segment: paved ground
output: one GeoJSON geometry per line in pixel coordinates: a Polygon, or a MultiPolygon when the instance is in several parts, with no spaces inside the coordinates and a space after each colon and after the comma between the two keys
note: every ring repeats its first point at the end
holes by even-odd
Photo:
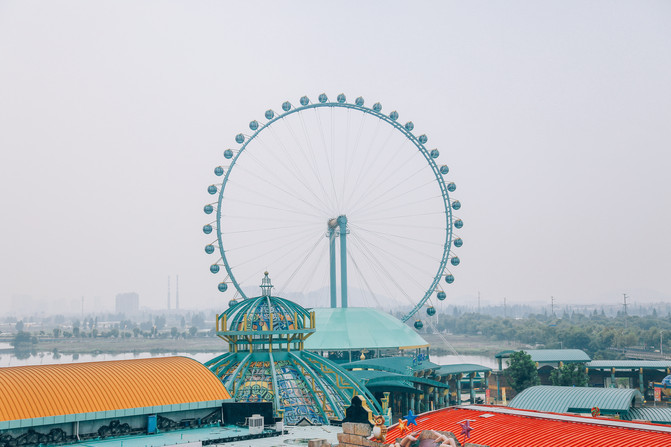
{"type": "MultiPolygon", "coordinates": [[[[104,440],[86,441],[75,444],[81,447],[156,447],[195,443],[202,441],[225,438],[231,438],[248,435],[248,428],[230,427],[213,427],[190,429],[166,432],[153,435],[145,435],[120,437],[104,440]]],[[[342,432],[341,427],[329,426],[316,426],[312,427],[286,427],[284,435],[215,444],[228,447],[306,447],[309,439],[322,438],[333,444],[337,444],[337,433],[342,432]]]]}

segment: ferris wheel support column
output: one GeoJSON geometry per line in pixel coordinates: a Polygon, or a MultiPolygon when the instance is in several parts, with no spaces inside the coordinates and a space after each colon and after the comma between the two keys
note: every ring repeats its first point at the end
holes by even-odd
{"type": "Polygon", "coordinates": [[[337,308],[336,280],[336,255],[335,240],[336,234],[335,229],[335,225],[331,225],[331,220],[328,225],[328,231],[327,236],[329,239],[329,248],[330,282],[330,294],[331,308],[337,308]]]}
{"type": "Polygon", "coordinates": [[[341,260],[341,305],[344,309],[348,307],[347,288],[347,260],[346,237],[347,232],[348,234],[347,225],[347,218],[344,214],[338,217],[337,222],[339,226],[340,242],[341,254],[340,252],[341,260]]]}

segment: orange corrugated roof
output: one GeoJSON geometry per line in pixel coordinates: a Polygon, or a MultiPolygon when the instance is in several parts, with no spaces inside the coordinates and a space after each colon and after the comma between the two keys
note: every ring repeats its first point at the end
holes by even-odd
{"type": "Polygon", "coordinates": [[[165,357],[159,358],[52,365],[9,367],[0,368],[0,421],[115,410],[218,400],[231,398],[223,385],[205,366],[194,360],[184,357],[165,357]]]}
{"type": "MultiPolygon", "coordinates": [[[[453,432],[461,443],[467,442],[494,447],[609,447],[617,446],[644,447],[671,446],[671,434],[667,432],[655,431],[655,427],[669,428],[653,424],[641,423],[624,426],[609,426],[597,425],[594,419],[587,417],[575,417],[573,421],[563,420],[554,420],[543,418],[554,413],[547,413],[526,411],[526,415],[511,414],[489,411],[483,405],[477,410],[454,407],[435,411],[417,416],[417,427],[410,425],[410,430],[437,430],[453,432]],[[472,429],[470,439],[465,440],[459,423],[468,420],[472,429]],[[480,415],[492,415],[486,417],[480,415]]],[[[397,426],[391,426],[387,435],[387,443],[392,443],[398,438],[405,436],[408,432],[401,435],[397,426]]]]}

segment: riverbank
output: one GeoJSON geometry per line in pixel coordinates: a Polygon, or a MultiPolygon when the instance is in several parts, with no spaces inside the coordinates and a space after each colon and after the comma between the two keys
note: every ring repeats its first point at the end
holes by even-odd
{"type": "MultiPolygon", "coordinates": [[[[29,346],[31,352],[58,352],[62,354],[114,354],[147,352],[154,353],[173,353],[177,352],[198,353],[220,353],[228,350],[228,344],[217,337],[157,338],[132,337],[128,338],[39,338],[37,344],[29,346]]],[[[492,357],[498,352],[508,349],[520,349],[520,344],[502,341],[493,341],[481,336],[453,335],[445,336],[445,340],[437,334],[422,334],[423,338],[431,344],[431,353],[437,355],[447,355],[457,353],[461,355],[468,355],[492,357]]],[[[11,340],[0,340],[8,343],[11,340]]]]}

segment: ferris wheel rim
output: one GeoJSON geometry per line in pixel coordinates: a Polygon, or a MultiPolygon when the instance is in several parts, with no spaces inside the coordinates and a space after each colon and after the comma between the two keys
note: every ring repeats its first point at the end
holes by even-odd
{"type": "Polygon", "coordinates": [[[270,108],[266,113],[266,119],[271,112],[271,118],[263,124],[254,120],[256,127],[251,135],[240,133],[235,137],[236,142],[241,145],[230,159],[228,167],[225,171],[218,193],[216,213],[216,233],[221,262],[227,274],[227,278],[233,285],[243,299],[249,298],[234,275],[223,244],[221,225],[223,197],[229,177],[238,159],[246,149],[249,144],[263,131],[279,121],[293,114],[312,109],[327,108],[338,108],[356,110],[374,117],[390,125],[408,139],[422,155],[430,167],[439,186],[445,214],[445,241],[438,269],[431,283],[420,300],[400,320],[406,322],[422,308],[431,297],[445,273],[450,256],[453,236],[453,223],[452,208],[447,184],[440,169],[429,151],[424,144],[428,140],[425,135],[416,136],[412,131],[414,124],[409,130],[406,122],[406,126],[397,121],[399,115],[394,110],[389,116],[382,113],[380,104],[376,102],[373,108],[363,106],[363,99],[359,105],[359,97],[354,104],[340,100],[345,95],[339,95],[337,101],[322,100],[323,93],[318,102],[312,103],[305,96],[300,99],[301,105],[296,107],[288,101],[282,103],[282,113],[276,113],[270,108]],[[303,104],[304,98],[308,103],[303,104]]]}

